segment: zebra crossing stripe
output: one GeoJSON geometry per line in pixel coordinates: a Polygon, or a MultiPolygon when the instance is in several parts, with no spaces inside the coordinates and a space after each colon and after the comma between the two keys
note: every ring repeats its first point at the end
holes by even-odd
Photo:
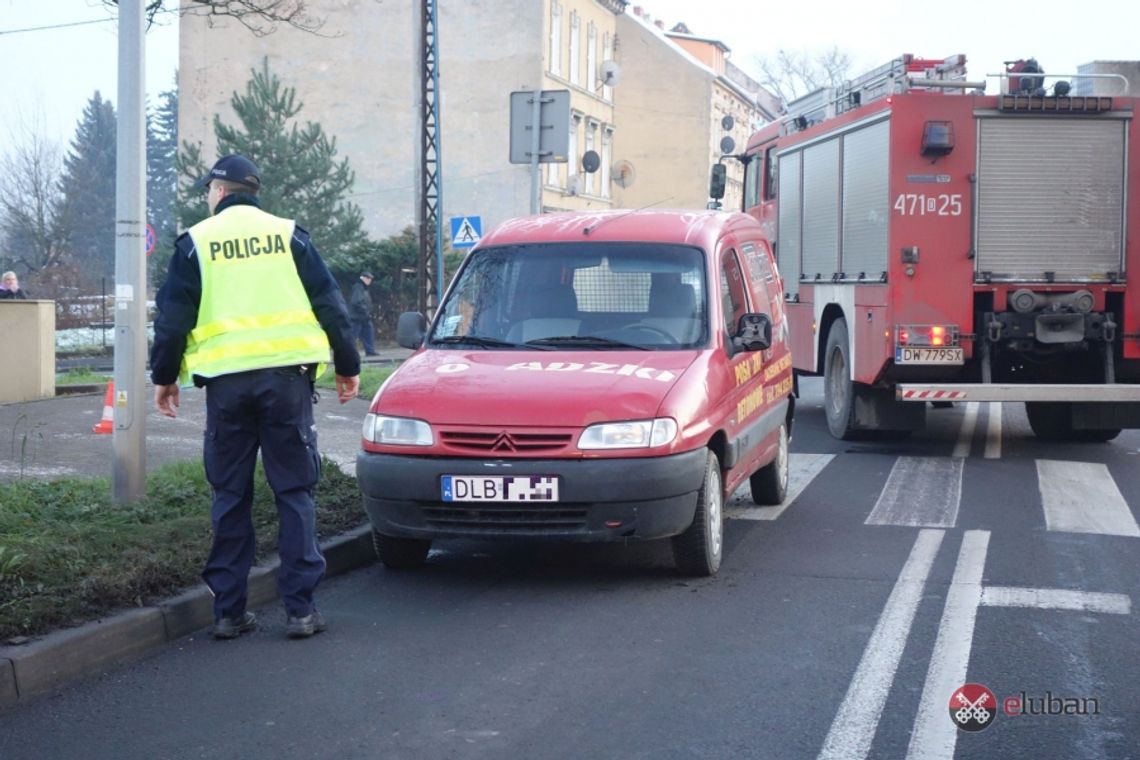
{"type": "Polygon", "coordinates": [[[1131,537],[1140,537],[1140,528],[1105,464],[1096,463],[1050,460],[1037,460],[1038,483],[1048,531],[1090,533],[1131,537]]]}
{"type": "Polygon", "coordinates": [[[865,521],[866,525],[887,525],[921,527],[950,528],[956,524],[961,496],[964,462],[963,458],[927,457],[898,457],[875,506],[865,521]]]}

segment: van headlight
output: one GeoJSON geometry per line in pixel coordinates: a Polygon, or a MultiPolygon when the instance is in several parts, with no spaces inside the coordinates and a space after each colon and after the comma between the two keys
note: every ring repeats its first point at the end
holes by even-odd
{"type": "Polygon", "coordinates": [[[674,440],[678,430],[677,422],[670,418],[659,418],[651,420],[627,421],[595,424],[585,429],[579,439],[578,448],[583,450],[649,448],[664,446],[674,440]]]}
{"type": "Polygon", "coordinates": [[[364,439],[377,444],[419,446],[431,446],[434,442],[430,425],[422,420],[373,414],[369,413],[364,418],[362,435],[364,439]]]}

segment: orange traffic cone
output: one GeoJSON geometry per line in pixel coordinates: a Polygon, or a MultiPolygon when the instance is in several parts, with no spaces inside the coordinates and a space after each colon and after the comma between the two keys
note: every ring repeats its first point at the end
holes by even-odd
{"type": "Polygon", "coordinates": [[[113,434],[113,403],[114,385],[113,380],[107,385],[101,421],[93,427],[92,432],[96,434],[113,434]]]}

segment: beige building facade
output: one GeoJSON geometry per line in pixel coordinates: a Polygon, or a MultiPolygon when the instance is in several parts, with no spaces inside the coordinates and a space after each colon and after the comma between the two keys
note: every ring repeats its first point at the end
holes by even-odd
{"type": "MultiPolygon", "coordinates": [[[[449,217],[480,215],[485,230],[508,218],[529,213],[532,195],[530,166],[509,163],[510,92],[522,90],[566,90],[570,91],[569,162],[540,166],[541,206],[544,211],[635,207],[658,201],[667,206],[701,208],[706,204],[709,167],[719,156],[720,139],[729,134],[740,148],[762,112],[725,70],[731,63],[697,57],[724,47],[715,41],[683,40],[688,52],[647,21],[629,16],[626,0],[450,0],[438,3],[441,181],[440,209],[446,235],[449,217]],[[585,172],[581,157],[591,150],[598,156],[598,171],[585,172]],[[725,130],[721,121],[732,114],[735,127],[725,130]]],[[[253,70],[265,66],[304,104],[297,120],[317,122],[336,142],[339,158],[347,157],[357,178],[351,200],[362,209],[368,234],[381,239],[415,224],[419,181],[420,111],[419,0],[306,0],[307,8],[324,23],[316,35],[280,25],[274,33],[257,38],[237,20],[201,16],[193,0],[183,0],[179,77],[179,140],[201,145],[207,162],[217,155],[213,118],[239,126],[230,102],[235,91],[244,92],[253,70]]],[[[737,168],[730,166],[730,191],[739,195],[737,168]]]]}

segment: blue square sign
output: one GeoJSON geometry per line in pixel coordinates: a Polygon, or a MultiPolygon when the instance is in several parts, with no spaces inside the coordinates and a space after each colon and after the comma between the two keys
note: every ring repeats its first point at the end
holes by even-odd
{"type": "Polygon", "coordinates": [[[470,248],[477,244],[481,238],[481,216],[460,216],[451,218],[451,244],[453,248],[470,248]]]}

